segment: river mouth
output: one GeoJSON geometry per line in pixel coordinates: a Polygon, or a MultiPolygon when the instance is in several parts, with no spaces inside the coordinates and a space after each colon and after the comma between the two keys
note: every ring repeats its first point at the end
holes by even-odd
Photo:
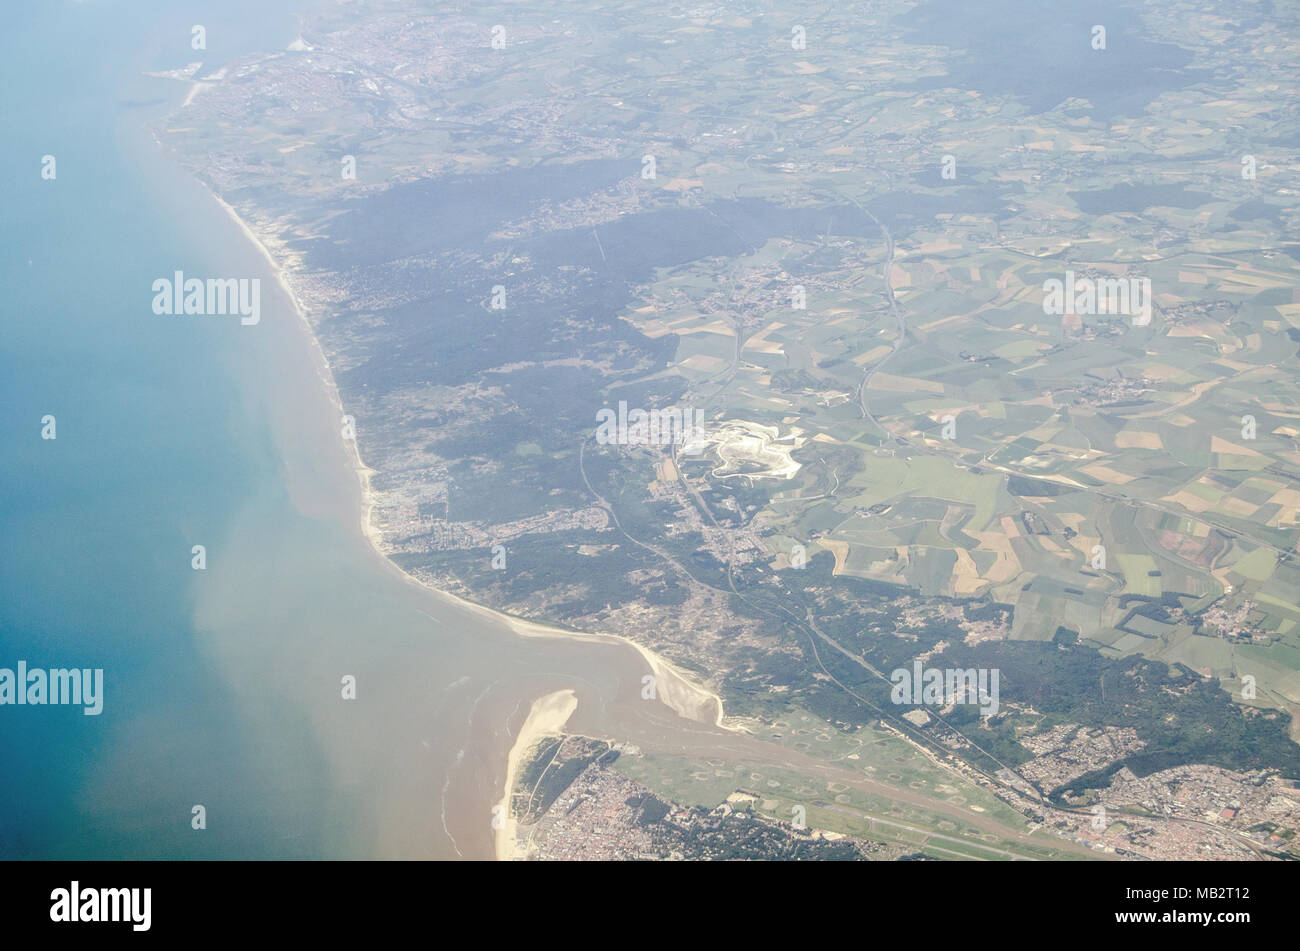
{"type": "MultiPolygon", "coordinates": [[[[166,158],[149,131],[153,116],[174,109],[186,91],[139,75],[157,64],[134,23],[87,6],[83,26],[98,46],[80,64],[116,78],[96,95],[72,72],[50,86],[64,108],[15,105],[38,156],[59,140],[59,176],[44,191],[14,190],[14,251],[3,260],[11,300],[31,318],[10,328],[4,353],[5,441],[16,448],[0,468],[13,533],[4,542],[3,649],[9,659],[105,669],[103,714],[60,718],[56,708],[28,708],[0,723],[11,783],[0,821],[0,855],[32,858],[491,858],[492,820],[520,712],[545,693],[571,688],[579,702],[573,724],[617,741],[624,735],[725,735],[705,702],[699,724],[638,696],[652,663],[631,645],[611,639],[520,636],[507,622],[416,585],[371,547],[355,449],[340,437],[339,406],[319,350],[261,252],[206,190],[166,158]],[[150,311],[150,282],[178,271],[201,276],[241,275],[261,281],[261,319],[160,317],[150,311]],[[31,446],[30,420],[58,416],[58,438],[31,446]],[[82,247],[59,236],[76,232],[86,247],[77,281],[68,280],[67,254],[82,247]],[[195,544],[206,552],[202,571],[191,563],[195,544]]],[[[272,10],[243,33],[251,49],[266,48],[289,20],[272,10]]],[[[26,37],[62,35],[34,13],[26,37]]],[[[10,63],[51,59],[34,47],[10,63]]],[[[164,15],[187,23],[195,11],[179,7],[164,15]]]]}
{"type": "MultiPolygon", "coordinates": [[[[289,799],[320,799],[317,817],[348,817],[344,823],[317,822],[314,833],[301,827],[278,847],[327,857],[486,858],[493,855],[491,816],[522,712],[539,696],[567,688],[576,695],[575,727],[619,743],[630,736],[649,744],[716,733],[717,707],[682,705],[705,722],[686,721],[661,703],[640,700],[641,681],[654,666],[646,654],[624,641],[532,629],[523,637],[510,620],[419,585],[376,551],[368,528],[365,480],[352,444],[340,438],[340,408],[324,358],[284,288],[275,281],[248,236],[196,183],[177,178],[175,199],[190,218],[204,213],[204,236],[236,269],[263,271],[264,320],[248,344],[236,333],[226,369],[234,377],[245,411],[264,422],[278,470],[278,484],[263,486],[232,519],[196,592],[194,620],[203,654],[231,690],[231,713],[276,761],[262,763],[289,799]],[[294,768],[290,750],[307,737],[314,751],[312,769],[294,768]],[[344,697],[343,678],[355,678],[355,700],[344,697]]],[[[140,753],[124,748],[117,756],[140,763],[140,753]]],[[[166,159],[158,154],[156,172],[163,175],[166,159]]]]}
{"type": "MultiPolygon", "coordinates": [[[[1289,291],[1272,239],[1287,210],[1258,191],[1279,181],[1250,154],[1223,180],[1173,162],[1208,158],[1185,110],[1255,98],[1236,118],[1260,142],[1272,136],[1267,89],[1228,69],[1219,90],[1186,64],[1220,55],[1158,8],[1067,5],[1050,23],[1061,57],[1035,40],[1049,14],[1026,8],[1009,30],[935,0],[870,21],[910,51],[828,44],[784,63],[785,38],[743,17],[690,25],[643,18],[658,66],[684,85],[599,83],[600,68],[635,82],[649,63],[602,39],[622,11],[603,7],[569,24],[543,10],[520,12],[519,50],[481,47],[470,19],[330,2],[286,35],[287,6],[181,4],[119,15],[90,4],[67,36],[43,10],[24,11],[0,58],[42,90],[11,84],[16,137],[12,227],[0,268],[16,316],[0,350],[0,509],[15,529],[0,545],[0,705],[9,668],[105,673],[92,711],[0,710],[0,746],[13,766],[0,812],[0,855],[43,858],[515,859],[497,824],[519,774],[587,798],[589,822],[618,814],[623,832],[669,820],[623,857],[738,857],[671,844],[737,812],[773,823],[772,859],[799,851],[807,806],[843,838],[911,809],[901,829],[1015,843],[1002,857],[1055,857],[1084,848],[1129,852],[1129,829],[1084,827],[1082,808],[1156,772],[1205,765],[1222,770],[1224,797],[1255,795],[1235,772],[1298,762],[1280,715],[1234,708],[1235,657],[1282,656],[1286,545],[1295,494],[1238,462],[1285,452],[1292,427],[1266,424],[1259,451],[1216,436],[1192,454],[1193,414],[1238,387],[1274,387],[1289,291]],[[1060,265],[1090,284],[1141,267],[1125,287],[1178,289],[1133,326],[1056,319],[1035,288],[1060,265]],[[969,693],[895,695],[888,683],[924,660],[962,677],[992,671],[993,699],[975,715],[969,693]],[[601,438],[611,406],[712,431],[702,442],[601,438]],[[581,754],[531,775],[530,740],[563,731],[581,754]],[[1245,611],[1208,614],[1224,641],[1194,641],[1221,586],[1245,611]],[[749,73],[788,91],[775,110],[749,88],[749,73]],[[1079,60],[1110,48],[1107,76],[1097,80],[1079,60]],[[1063,388],[1056,370],[1114,365],[1063,388]],[[1028,492],[1023,469],[1038,471],[1052,491],[1028,492]],[[1064,99],[1057,72],[1089,80],[1064,99]],[[1232,543],[1208,513],[1231,512],[1232,543]],[[616,762],[618,777],[572,778],[616,762]],[[1067,845],[1025,842],[1040,827],[1067,845]],[[1087,751],[1083,773],[1060,749],[1087,751]]],[[[1263,842],[1265,827],[1235,806],[1210,813],[1263,842]]],[[[1240,62],[1270,68],[1260,49],[1227,34],[1240,62]]],[[[539,858],[599,857],[565,839],[539,858]]],[[[846,39],[860,10],[824,10],[846,39]]],[[[1286,407],[1270,389],[1250,391],[1260,407],[1286,407]]],[[[905,857],[857,843],[858,857],[905,857]]]]}

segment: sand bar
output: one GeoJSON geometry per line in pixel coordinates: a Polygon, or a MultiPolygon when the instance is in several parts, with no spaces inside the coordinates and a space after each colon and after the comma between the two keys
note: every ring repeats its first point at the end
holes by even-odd
{"type": "Polygon", "coordinates": [[[496,858],[501,861],[520,859],[526,857],[526,847],[518,842],[516,821],[510,813],[510,802],[514,786],[525,755],[542,738],[561,734],[565,725],[577,707],[578,701],[573,689],[563,689],[543,696],[534,701],[508,756],[507,770],[502,798],[499,804],[504,821],[495,831],[494,842],[496,858]]]}

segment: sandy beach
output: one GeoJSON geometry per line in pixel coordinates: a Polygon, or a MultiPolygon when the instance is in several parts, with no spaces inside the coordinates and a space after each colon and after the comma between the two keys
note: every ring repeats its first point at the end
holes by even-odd
{"type": "MultiPolygon", "coordinates": [[[[638,651],[651,669],[658,698],[684,718],[725,728],[722,699],[666,660],[642,645],[620,635],[582,633],[511,616],[434,587],[403,571],[391,562],[384,550],[382,535],[374,525],[372,515],[375,505],[371,479],[375,472],[362,461],[357,440],[351,442],[353,466],[361,487],[360,529],[376,553],[405,580],[469,610],[504,624],[519,636],[575,639],[605,639],[623,642],[638,651]]],[[[215,191],[205,185],[207,191],[264,259],[295,311],[310,340],[317,372],[341,421],[346,412],[327,357],[302,304],[290,281],[290,268],[278,261],[268,245],[276,239],[264,239],[215,191]]],[[[225,77],[223,68],[209,78],[215,82],[225,77]]],[[[155,132],[154,139],[162,147],[155,132]]]]}
{"type": "Polygon", "coordinates": [[[468,610],[485,615],[507,624],[513,632],[523,637],[558,638],[577,640],[603,640],[621,642],[637,650],[649,667],[654,678],[658,699],[683,718],[727,729],[737,729],[724,723],[722,698],[695,681],[688,674],[647,648],[621,635],[577,632],[508,615],[420,583],[427,589],[437,591],[439,595],[453,600],[468,610]]]}
{"type": "MultiPolygon", "coordinates": [[[[317,374],[337,412],[337,418],[341,433],[342,419],[346,414],[329,362],[302,305],[289,280],[287,268],[278,262],[265,242],[230,205],[211,189],[207,188],[208,192],[253,246],[257,248],[289,300],[311,343],[317,374]]],[[[374,503],[370,481],[375,471],[364,464],[356,439],[350,441],[353,466],[360,483],[362,506],[360,528],[374,549],[387,561],[381,546],[382,537],[373,524],[371,515],[374,503]]]]}
{"type": "Polygon", "coordinates": [[[517,823],[510,813],[510,799],[524,756],[543,737],[560,735],[579,702],[573,690],[564,689],[543,696],[534,701],[508,756],[507,769],[502,798],[499,804],[503,809],[504,823],[494,832],[494,844],[496,857],[498,861],[518,860],[526,857],[526,847],[517,840],[517,823]]]}
{"type": "MultiPolygon", "coordinates": [[[[375,471],[363,462],[356,439],[352,439],[349,459],[358,479],[360,494],[359,529],[387,569],[405,583],[502,626],[521,637],[593,642],[621,642],[637,651],[655,679],[656,698],[684,719],[743,733],[738,727],[726,725],[722,699],[688,674],[647,648],[622,635],[579,632],[511,616],[433,586],[402,570],[385,555],[382,536],[373,523],[374,495],[370,480],[375,471]]],[[[205,189],[260,253],[295,310],[311,346],[313,364],[335,410],[339,425],[346,412],[327,358],[302,305],[291,284],[289,268],[279,263],[267,244],[234,209],[210,188],[205,189]]],[[[517,772],[519,759],[539,736],[560,732],[579,703],[573,690],[562,690],[537,700],[510,754],[504,795],[507,800],[517,772]]],[[[498,857],[514,858],[513,825],[495,833],[494,844],[498,857]]]]}
{"type": "MultiPolygon", "coordinates": [[[[503,623],[520,636],[533,637],[581,639],[606,639],[625,643],[638,651],[651,669],[659,698],[672,709],[685,718],[725,728],[722,698],[693,680],[689,675],[647,648],[621,635],[578,632],[515,617],[467,600],[449,592],[431,586],[397,567],[384,553],[381,534],[373,524],[374,495],[370,482],[374,470],[364,464],[356,440],[351,440],[353,462],[361,487],[361,529],[376,552],[407,581],[476,613],[503,623]]],[[[208,188],[214,199],[263,257],[293,306],[313,345],[313,354],[319,375],[341,420],[346,412],[328,360],[300,301],[290,283],[288,269],[277,262],[266,243],[219,195],[208,188]]]]}

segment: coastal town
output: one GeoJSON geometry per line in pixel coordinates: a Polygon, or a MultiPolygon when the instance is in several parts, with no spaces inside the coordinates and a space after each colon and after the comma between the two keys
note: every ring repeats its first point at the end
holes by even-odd
{"type": "MultiPolygon", "coordinates": [[[[158,140],[224,200],[280,267],[328,363],[369,488],[370,530],[380,550],[413,578],[481,605],[562,630],[621,636],[675,666],[756,735],[793,715],[815,717],[820,741],[797,751],[856,774],[841,744],[873,734],[925,760],[930,801],[977,797],[1008,826],[993,834],[1018,857],[1073,855],[1279,858],[1295,854],[1287,784],[1300,773],[1294,724],[1296,607],[1293,387],[1279,360],[1294,349],[1293,276],[1278,242],[1290,172],[1274,157],[1249,178],[1207,156],[1173,168],[1163,152],[1196,155],[1225,121],[1253,141],[1272,142],[1277,126],[1253,77],[1273,55],[1257,33],[1225,36],[1214,14],[1185,1],[1146,25],[1178,35],[1177,46],[1134,33],[1157,122],[1104,83],[1080,97],[1078,67],[1010,96],[951,52],[967,39],[925,5],[890,0],[872,6],[877,44],[868,50],[828,38],[852,35],[850,12],[827,11],[801,44],[766,16],[703,6],[632,18],[622,4],[578,15],[558,4],[488,15],[412,13],[396,0],[375,0],[363,18],[342,7],[304,18],[296,42],[213,71],[196,62],[160,75],[194,86],[158,140]],[[888,672],[920,663],[1000,675],[1001,702],[978,714],[951,698],[901,707],[888,699],[888,672]],[[703,432],[682,446],[603,438],[597,420],[621,405],[691,413],[703,432]],[[1227,116],[1178,70],[1195,55],[1247,105],[1227,116]],[[1079,313],[1051,297],[1076,285],[1107,290],[1079,313]],[[755,98],[753,75],[780,93],[755,98]]],[[[709,856],[727,855],[744,823],[774,852],[850,834],[847,813],[828,813],[817,839],[744,802],[746,785],[691,806],[646,775],[640,791],[621,784],[616,765],[591,762],[571,797],[535,816],[536,848],[581,853],[573,828],[618,828],[600,854],[690,856],[679,835],[712,824],[709,856]]],[[[919,781],[885,768],[900,797],[919,781]]]]}
{"type": "Polygon", "coordinates": [[[520,833],[526,841],[526,857],[531,860],[588,861],[652,860],[722,860],[769,859],[807,861],[890,861],[913,852],[903,847],[775,821],[755,809],[762,801],[760,794],[739,790],[712,809],[672,806],[609,766],[594,765],[587,767],[557,799],[541,819],[520,833]]]}

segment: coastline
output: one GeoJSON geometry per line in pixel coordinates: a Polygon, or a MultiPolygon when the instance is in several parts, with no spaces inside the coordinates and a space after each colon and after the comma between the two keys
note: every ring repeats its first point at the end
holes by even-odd
{"type": "Polygon", "coordinates": [[[498,805],[502,808],[503,823],[500,828],[494,828],[494,844],[495,858],[499,861],[521,860],[527,858],[527,847],[519,842],[517,836],[517,822],[510,814],[510,802],[524,756],[541,738],[560,735],[579,703],[573,689],[562,689],[543,696],[534,701],[509,753],[502,799],[498,805]]]}
{"type": "MultiPolygon", "coordinates": [[[[695,680],[687,673],[646,647],[622,635],[574,631],[510,615],[433,586],[398,567],[383,550],[382,535],[373,524],[374,494],[370,480],[377,471],[364,464],[357,440],[351,442],[353,464],[361,487],[360,529],[376,554],[404,580],[472,612],[503,624],[518,636],[569,639],[592,639],[622,642],[636,650],[646,662],[655,678],[657,692],[665,704],[685,718],[734,731],[738,728],[726,726],[723,699],[695,680]],[[717,708],[712,716],[702,715],[702,708],[711,704],[717,708]]],[[[299,299],[290,285],[288,268],[279,264],[264,241],[233,208],[205,183],[204,188],[261,254],[290,301],[311,342],[318,374],[340,419],[346,412],[327,357],[299,299]]]]}
{"type": "MultiPolygon", "coordinates": [[[[382,533],[374,526],[375,493],[370,481],[376,472],[364,463],[356,439],[351,439],[351,461],[360,489],[357,527],[386,569],[405,583],[485,619],[503,625],[518,637],[623,643],[637,652],[654,678],[657,699],[685,719],[732,732],[745,732],[741,727],[727,725],[722,697],[652,650],[623,635],[575,631],[510,615],[434,586],[401,569],[384,551],[382,533]]],[[[504,803],[507,807],[506,828],[494,831],[495,858],[509,860],[522,856],[514,839],[515,823],[508,817],[508,804],[521,758],[540,736],[559,733],[578,705],[576,693],[568,688],[537,699],[507,758],[504,803]]],[[[200,184],[260,254],[293,307],[310,342],[312,362],[340,421],[346,413],[328,358],[300,300],[292,286],[290,268],[279,263],[265,242],[231,205],[200,179],[200,184]]],[[[155,142],[162,147],[155,131],[155,142]]]]}
{"type": "Polygon", "coordinates": [[[636,650],[650,668],[655,681],[658,698],[682,717],[734,732],[743,732],[737,727],[726,725],[722,698],[692,679],[690,675],[651,650],[622,635],[573,631],[509,615],[430,586],[413,578],[421,586],[452,600],[468,610],[506,623],[514,633],[522,637],[580,640],[601,640],[622,642],[636,650]],[[712,705],[716,712],[708,715],[702,708],[712,705]]]}
{"type": "MultiPolygon", "coordinates": [[[[346,412],[327,357],[299,299],[291,286],[288,269],[278,263],[265,242],[232,207],[206,183],[202,183],[204,188],[264,259],[291,304],[311,343],[313,360],[320,380],[341,421],[346,412]]],[[[360,483],[362,507],[360,522],[361,530],[375,551],[391,564],[381,547],[382,537],[371,521],[374,501],[371,479],[375,472],[363,462],[356,439],[351,439],[353,468],[360,483]]]]}

